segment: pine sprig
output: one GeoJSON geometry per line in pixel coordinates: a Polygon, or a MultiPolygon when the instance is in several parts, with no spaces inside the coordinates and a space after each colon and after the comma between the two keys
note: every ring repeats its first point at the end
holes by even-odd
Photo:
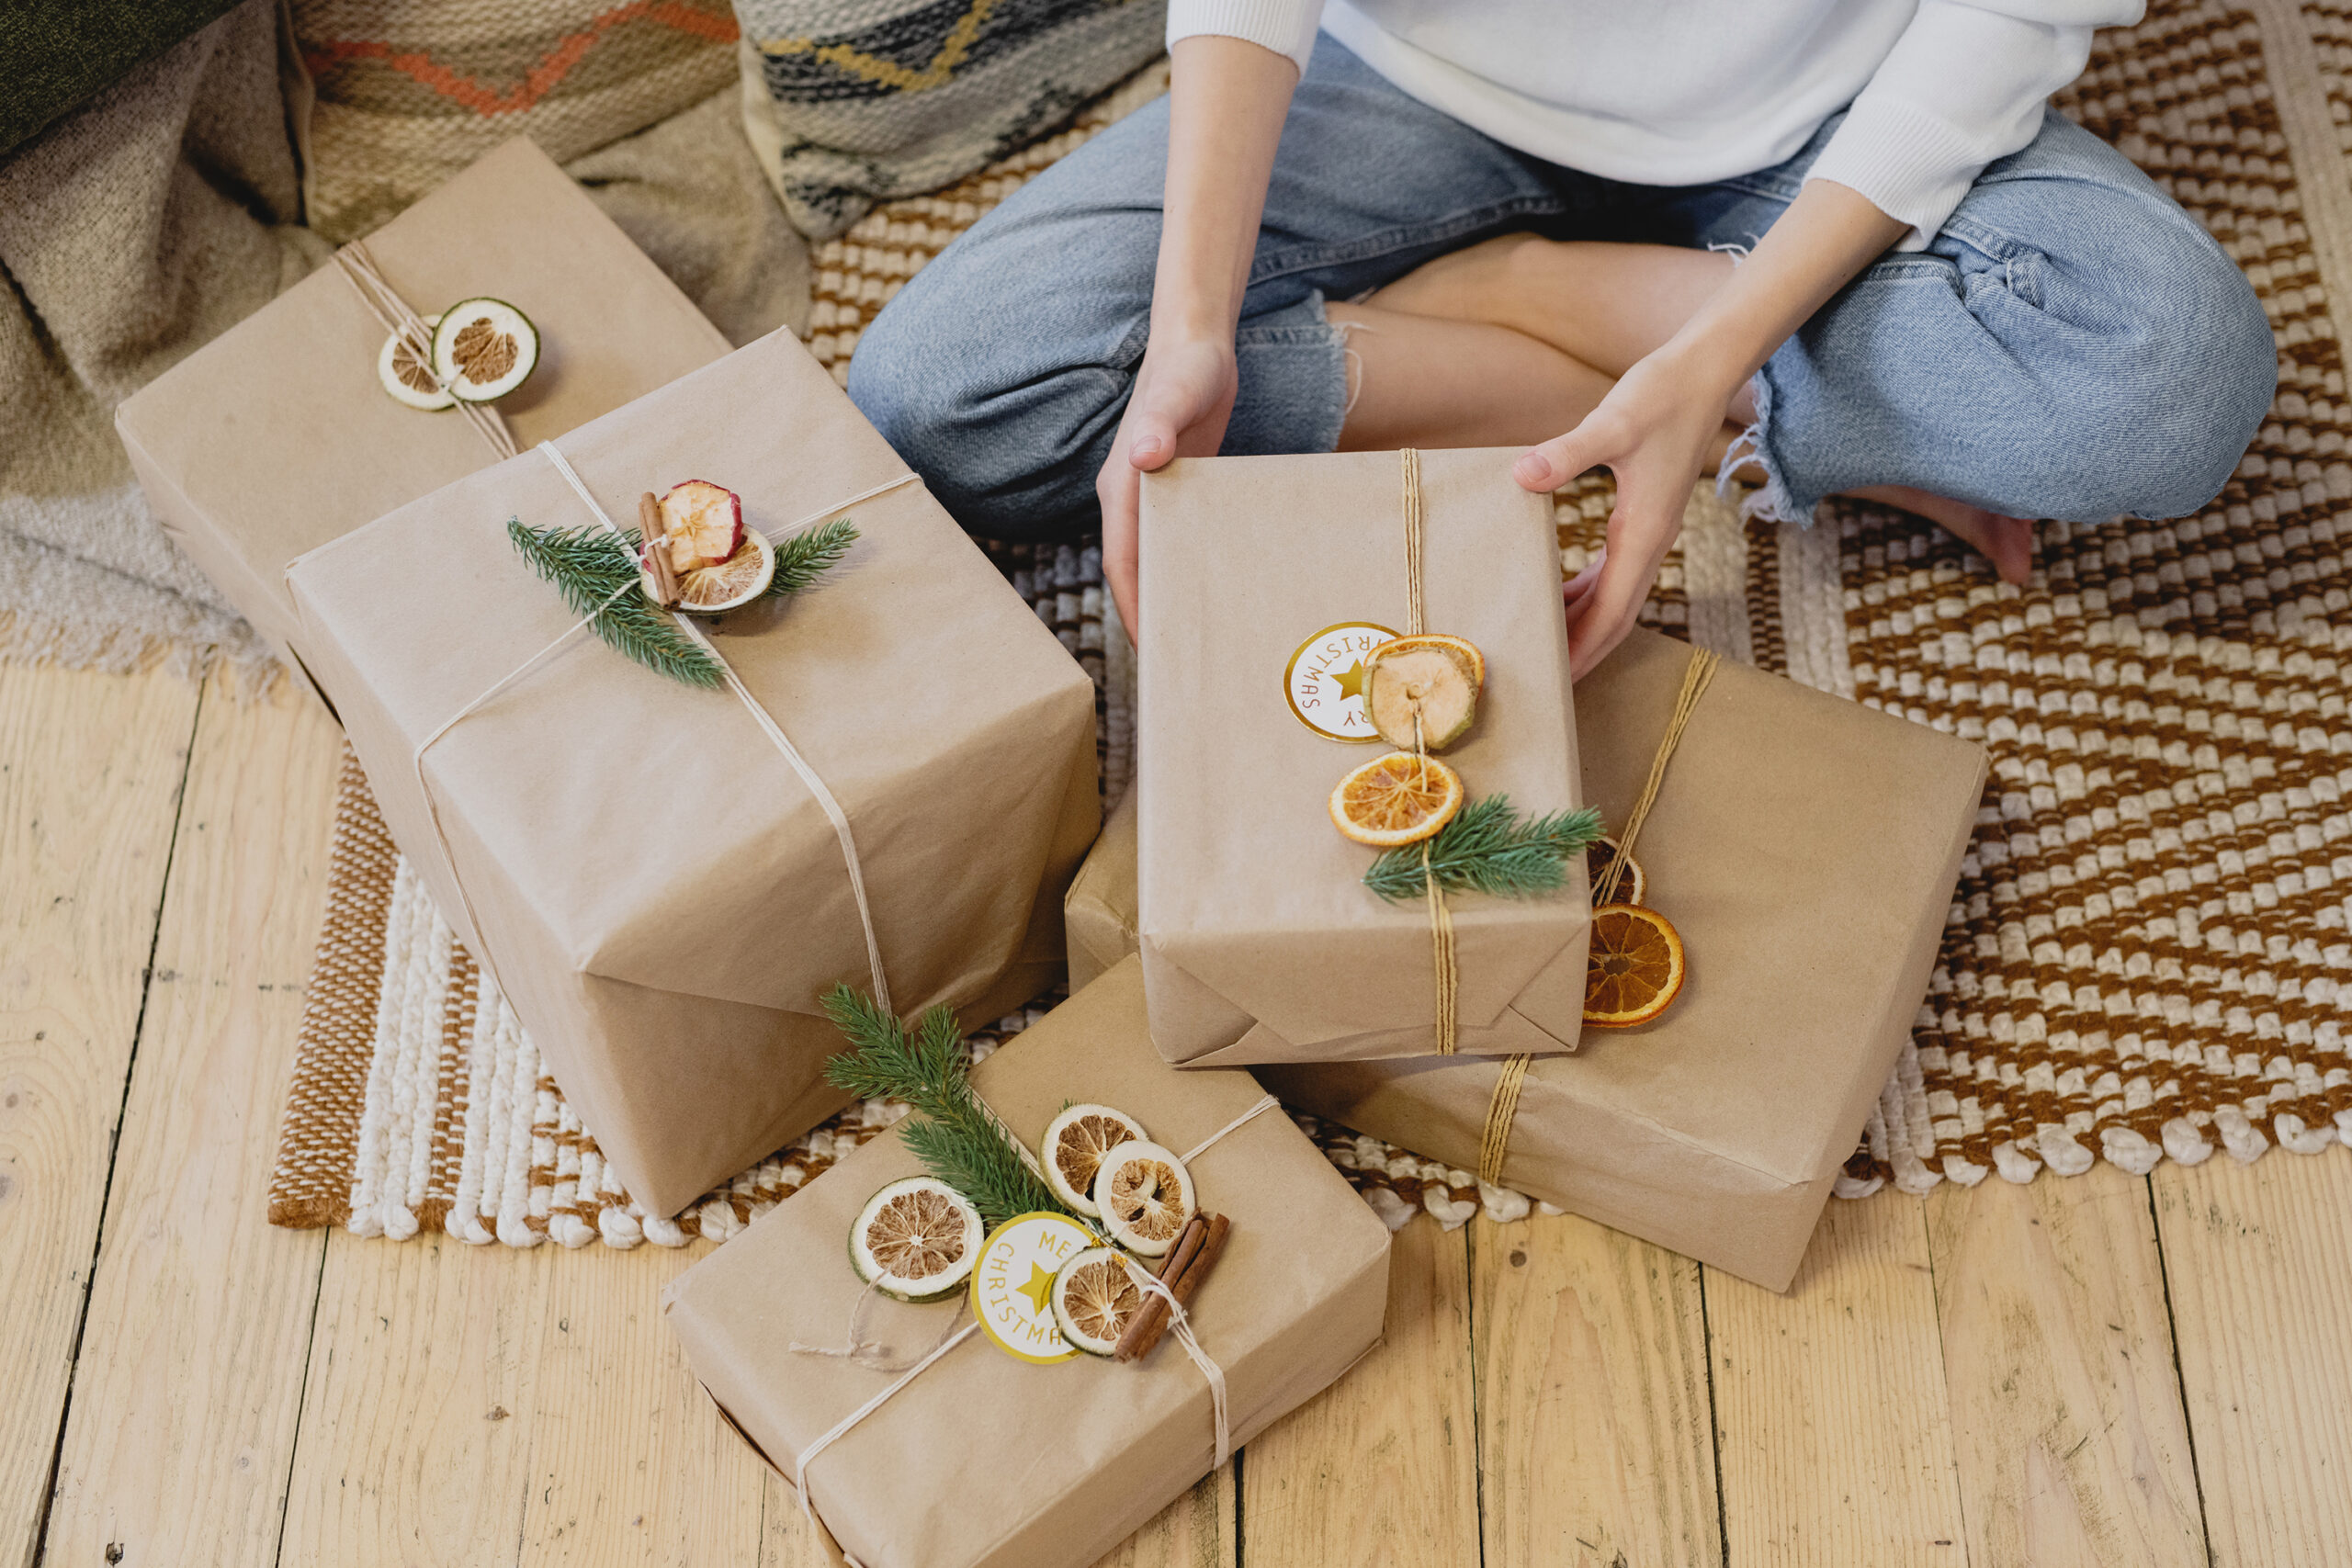
{"type": "Polygon", "coordinates": [[[778,598],[802,591],[842,559],[861,534],[846,515],[797,535],[775,545],[775,565],[774,576],[765,595],[778,598]]]}
{"type": "Polygon", "coordinates": [[[976,1205],[989,1230],[1021,1213],[1041,1211],[1066,1214],[1069,1212],[1023,1158],[1018,1146],[970,1089],[954,1010],[940,1005],[922,1013],[911,1033],[872,998],[839,984],[823,999],[826,1014],[850,1041],[852,1048],[831,1058],[825,1072],[832,1086],[864,1098],[894,1098],[907,1102],[914,1111],[902,1125],[902,1135],[927,1172],[964,1194],[976,1205]]]}
{"type": "Polygon", "coordinates": [[[1396,901],[1422,897],[1430,877],[1445,891],[1472,891],[1502,897],[1527,897],[1557,891],[1566,882],[1565,862],[1602,836],[1602,822],[1597,808],[1556,812],[1524,822],[1511,810],[1507,794],[1495,794],[1469,803],[1428,843],[1429,858],[1425,871],[1421,843],[1403,846],[1383,852],[1363,877],[1364,885],[1385,899],[1396,901]]]}
{"type": "Polygon", "coordinates": [[[542,579],[555,584],[576,614],[593,618],[593,629],[607,645],[655,672],[695,687],[715,687],[722,678],[718,662],[684,635],[639,592],[638,532],[631,530],[618,536],[595,525],[562,530],[532,528],[514,517],[507,525],[511,544],[542,579]]]}

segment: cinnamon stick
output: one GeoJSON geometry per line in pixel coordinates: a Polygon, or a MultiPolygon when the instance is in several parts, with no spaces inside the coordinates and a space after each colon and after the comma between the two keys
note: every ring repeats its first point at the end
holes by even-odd
{"type": "MultiPolygon", "coordinates": [[[[1208,1228],[1205,1216],[1195,1213],[1186,1224],[1156,1272],[1156,1277],[1173,1292],[1174,1283],[1204,1243],[1208,1228]]],[[[1168,1316],[1167,1301],[1155,1293],[1146,1295],[1141,1307],[1124,1331],[1114,1352],[1114,1360],[1129,1361],[1141,1353],[1135,1348],[1150,1325],[1168,1316]]]]}
{"type": "MultiPolygon", "coordinates": [[[[1208,1223],[1198,1246],[1173,1273],[1173,1280],[1165,1280],[1179,1307],[1188,1307],[1225,1247],[1230,1229],[1229,1219],[1220,1214],[1206,1217],[1208,1223]]],[[[1171,1317],[1166,1303],[1155,1295],[1150,1304],[1159,1309],[1146,1325],[1142,1313],[1123,1337],[1115,1357],[1122,1360],[1138,1360],[1149,1354],[1163,1336],[1171,1317]],[[1127,1342],[1131,1335],[1136,1340],[1131,1349],[1127,1342]]]]}
{"type": "Polygon", "coordinates": [[[666,531],[657,497],[650,491],[641,493],[639,507],[643,558],[653,578],[660,601],[665,607],[675,604],[679,598],[679,584],[664,542],[666,531]]]}

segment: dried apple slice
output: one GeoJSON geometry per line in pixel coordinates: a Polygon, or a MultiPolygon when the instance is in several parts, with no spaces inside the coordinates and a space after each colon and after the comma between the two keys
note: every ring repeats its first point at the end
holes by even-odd
{"type": "Polygon", "coordinates": [[[692,479],[673,487],[659,502],[673,569],[682,576],[696,568],[715,566],[731,559],[742,541],[745,532],[740,496],[710,481],[692,479]]]}
{"type": "MultiPolygon", "coordinates": [[[[437,383],[431,371],[400,333],[389,334],[379,355],[378,369],[380,382],[387,393],[408,407],[426,412],[437,412],[454,408],[458,400],[437,383]]],[[[428,336],[442,318],[436,315],[422,318],[428,336]]]]}
{"type": "Polygon", "coordinates": [[[477,298],[455,303],[443,312],[434,332],[433,367],[447,389],[460,401],[487,402],[505,396],[519,388],[534,370],[539,355],[539,335],[528,318],[510,304],[492,298],[477,298]]]}
{"type": "Polygon", "coordinates": [[[1364,703],[1367,718],[1380,737],[1399,749],[1439,750],[1459,739],[1475,723],[1484,660],[1467,641],[1445,635],[1396,637],[1374,649],[1365,658],[1364,703]]]}

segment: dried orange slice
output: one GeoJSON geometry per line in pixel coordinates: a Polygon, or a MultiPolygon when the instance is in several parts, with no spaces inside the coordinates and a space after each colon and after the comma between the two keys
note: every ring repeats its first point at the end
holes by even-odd
{"type": "Polygon", "coordinates": [[[1407,751],[1386,753],[1349,772],[1333,789],[1329,801],[1329,815],[1340,832],[1353,841],[1384,849],[1411,843],[1434,836],[1460,810],[1465,795],[1461,778],[1450,766],[1435,759],[1407,751]]]}
{"type": "Polygon", "coordinates": [[[699,615],[716,615],[745,605],[765,593],[774,578],[775,560],[774,547],[763,534],[748,530],[731,558],[717,565],[694,568],[679,576],[680,608],[699,615]]]}
{"type": "Polygon", "coordinates": [[[1603,899],[1602,880],[1619,848],[1617,840],[1604,835],[1592,841],[1586,851],[1591,898],[1596,907],[1607,901],[1637,905],[1645,903],[1645,877],[1637,861],[1627,855],[1616,887],[1609,899],[1603,899]]]}
{"type": "Polygon", "coordinates": [[[1599,1027],[1631,1027],[1654,1020],[1673,1001],[1685,978],[1683,944],[1672,925],[1654,910],[1630,903],[1611,902],[1593,910],[1583,1022],[1599,1027]]]}

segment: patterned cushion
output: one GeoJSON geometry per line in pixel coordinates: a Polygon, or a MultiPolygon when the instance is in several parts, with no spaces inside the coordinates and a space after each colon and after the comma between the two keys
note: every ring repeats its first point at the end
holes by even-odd
{"type": "Polygon", "coordinates": [[[308,131],[311,226],[336,242],[364,234],[498,144],[524,133],[561,162],[637,131],[721,89],[734,77],[736,27],[725,0],[292,0],[295,36],[316,94],[308,131]]]}
{"type": "Polygon", "coordinates": [[[1086,103],[1154,59],[1162,50],[1166,0],[735,0],[742,29],[752,139],[795,225],[815,239],[838,236],[876,203],[941,188],[1057,130],[1086,103]]]}

